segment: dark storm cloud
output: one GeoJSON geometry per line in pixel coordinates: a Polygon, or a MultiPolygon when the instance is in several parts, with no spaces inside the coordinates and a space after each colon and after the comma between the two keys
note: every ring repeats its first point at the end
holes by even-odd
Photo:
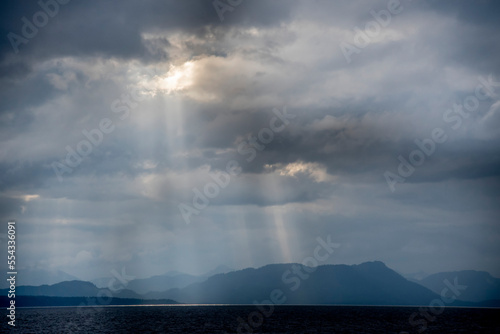
{"type": "MultiPolygon", "coordinates": [[[[202,37],[207,33],[206,28],[221,23],[212,2],[189,0],[187,1],[150,1],[144,2],[122,1],[118,4],[113,1],[87,1],[83,2],[73,1],[59,7],[58,13],[45,26],[40,28],[37,34],[25,45],[19,45],[19,56],[36,60],[59,56],[104,56],[128,59],[133,58],[144,60],[165,61],[169,56],[164,53],[153,54],[144,43],[140,33],[179,30],[197,34],[202,37]]],[[[236,25],[255,25],[260,26],[275,25],[288,17],[290,5],[288,2],[280,1],[269,5],[259,0],[243,5],[230,15],[232,19],[225,21],[225,27],[236,25]]],[[[7,1],[2,3],[2,16],[0,34],[4,37],[0,44],[1,60],[14,51],[7,37],[8,33],[12,32],[21,36],[23,23],[20,18],[25,17],[31,22],[34,14],[41,10],[36,1],[26,2],[7,1]]],[[[166,38],[163,43],[169,43],[166,38]]]]}

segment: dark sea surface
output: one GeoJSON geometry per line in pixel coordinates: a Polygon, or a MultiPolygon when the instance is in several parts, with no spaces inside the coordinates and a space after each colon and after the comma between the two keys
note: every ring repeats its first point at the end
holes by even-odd
{"type": "Polygon", "coordinates": [[[14,330],[7,324],[6,309],[2,311],[1,333],[181,333],[403,333],[500,333],[500,309],[462,308],[447,308],[436,310],[434,315],[428,308],[408,307],[334,306],[262,306],[263,310],[258,310],[256,306],[202,306],[185,305],[181,306],[73,307],[49,308],[16,308],[16,326],[14,330]],[[410,324],[410,316],[415,313],[414,318],[410,324]]]}

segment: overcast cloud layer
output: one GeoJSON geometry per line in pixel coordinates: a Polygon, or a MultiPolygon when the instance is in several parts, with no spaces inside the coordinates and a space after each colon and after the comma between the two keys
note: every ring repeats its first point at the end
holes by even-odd
{"type": "Polygon", "coordinates": [[[349,264],[378,259],[402,273],[469,269],[486,270],[500,277],[500,37],[499,4],[494,1],[342,1],[242,1],[235,6],[216,9],[211,1],[72,1],[48,9],[53,15],[37,15],[41,8],[37,1],[2,1],[0,12],[0,222],[16,219],[18,228],[18,267],[60,269],[84,279],[106,276],[115,268],[140,277],[176,270],[201,274],[222,263],[237,268],[283,262],[299,262],[312,255],[317,237],[328,236],[341,245],[329,262],[349,264]],[[192,198],[225,169],[230,161],[238,165],[228,184],[204,207],[201,199],[195,208],[192,198]],[[67,160],[68,151],[90,151],[82,160],[67,160]],[[22,27],[36,20],[41,27],[22,27]],[[94,133],[94,145],[83,132],[94,133]],[[426,146],[418,154],[417,139],[426,146]]]}

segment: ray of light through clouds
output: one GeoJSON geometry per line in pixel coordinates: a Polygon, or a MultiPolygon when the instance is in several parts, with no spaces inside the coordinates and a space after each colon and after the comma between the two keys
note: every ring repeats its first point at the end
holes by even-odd
{"type": "Polygon", "coordinates": [[[14,47],[7,34],[23,35],[23,17],[31,18],[40,8],[37,2],[4,1],[1,6],[0,107],[0,219],[18,221],[18,266],[59,269],[84,279],[108,276],[111,270],[125,267],[132,276],[143,277],[175,270],[200,274],[222,264],[235,268],[256,267],[271,263],[301,261],[314,247],[317,237],[331,235],[333,241],[342,245],[328,262],[349,264],[378,259],[402,273],[469,269],[486,270],[500,277],[499,175],[500,169],[500,60],[499,9],[496,1],[369,1],[244,1],[220,18],[211,1],[121,1],[119,5],[106,1],[68,2],[32,37],[14,47]],[[204,203],[199,197],[197,210],[193,199],[226,170],[232,160],[242,169],[204,203]],[[428,148],[435,128],[441,129],[442,142],[434,142],[434,151],[421,163],[412,151],[428,148]],[[178,207],[183,203],[195,210],[188,225],[178,207]],[[82,160],[68,166],[67,155],[79,154],[82,160]],[[54,161],[68,168],[58,177],[54,161]],[[292,120],[275,118],[286,109],[292,120]],[[396,7],[390,19],[380,13],[396,7]],[[342,45],[351,47],[347,57],[342,45]],[[271,124],[284,127],[275,132],[271,124]]]}

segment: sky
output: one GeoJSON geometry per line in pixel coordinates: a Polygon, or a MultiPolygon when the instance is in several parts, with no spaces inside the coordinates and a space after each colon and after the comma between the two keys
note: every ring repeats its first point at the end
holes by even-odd
{"type": "Polygon", "coordinates": [[[5,1],[0,6],[0,213],[2,245],[6,245],[7,220],[17,221],[17,267],[62,270],[83,279],[109,276],[113,270],[142,278],[175,270],[199,275],[223,264],[234,268],[258,267],[272,263],[301,262],[312,255],[320,237],[340,245],[322,264],[356,264],[377,259],[401,273],[448,271],[470,269],[487,271],[500,278],[500,38],[499,3],[494,1],[301,1],[297,0],[143,1],[5,1]]]}

